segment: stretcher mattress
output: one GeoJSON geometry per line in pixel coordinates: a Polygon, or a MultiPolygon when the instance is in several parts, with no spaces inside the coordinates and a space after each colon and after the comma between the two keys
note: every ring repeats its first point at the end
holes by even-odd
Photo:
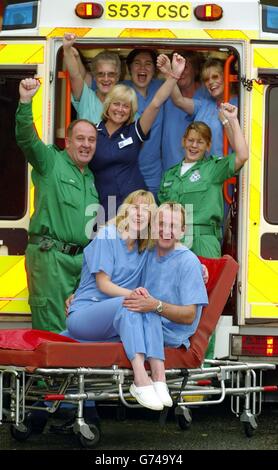
{"type": "MultiPolygon", "coordinates": [[[[89,367],[96,368],[109,368],[114,365],[124,368],[132,368],[121,343],[80,343],[55,333],[44,332],[37,330],[21,330],[1,330],[0,335],[0,365],[9,365],[25,367],[29,369],[62,367],[63,368],[89,367]]],[[[204,308],[198,328],[194,335],[190,338],[191,346],[187,351],[183,346],[177,349],[171,348],[165,348],[165,369],[195,368],[201,365],[207,348],[210,336],[214,330],[225,305],[238,270],[238,265],[229,254],[220,259],[201,259],[209,270],[209,282],[207,286],[209,301],[209,305],[204,308]]]]}
{"type": "MultiPolygon", "coordinates": [[[[40,367],[46,368],[61,367],[65,368],[70,367],[109,367],[116,365],[122,368],[131,368],[130,363],[126,356],[125,352],[121,343],[70,343],[43,341],[34,351],[26,350],[16,350],[0,349],[0,365],[11,365],[35,368],[40,367]]],[[[192,361],[187,359],[188,354],[185,348],[173,349],[165,348],[166,358],[165,364],[167,368],[182,368],[193,366],[192,361]]]]}

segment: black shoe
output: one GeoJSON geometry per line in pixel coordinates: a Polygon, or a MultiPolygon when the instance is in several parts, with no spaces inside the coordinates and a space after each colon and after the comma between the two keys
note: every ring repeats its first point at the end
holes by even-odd
{"type": "MultiPolygon", "coordinates": [[[[72,434],[75,421],[76,421],[76,412],[75,414],[72,418],[65,422],[61,424],[52,424],[49,429],[51,432],[59,434],[72,434]]],[[[88,425],[92,424],[100,428],[100,421],[99,417],[97,413],[96,407],[84,407],[84,420],[88,425]]]]}
{"type": "Polygon", "coordinates": [[[84,419],[87,424],[93,424],[99,428],[100,428],[100,420],[99,416],[97,412],[97,408],[94,406],[89,407],[85,406],[84,409],[84,419]]]}
{"type": "Polygon", "coordinates": [[[61,424],[53,424],[49,427],[49,431],[54,433],[61,434],[73,434],[73,427],[76,420],[76,417],[74,416],[69,420],[61,424]]]}
{"type": "MultiPolygon", "coordinates": [[[[49,416],[49,415],[48,411],[32,409],[28,413],[28,417],[31,423],[32,431],[33,432],[38,434],[42,433],[47,423],[49,416]]],[[[43,402],[37,402],[32,406],[35,406],[46,407],[45,403],[43,402]]]]}

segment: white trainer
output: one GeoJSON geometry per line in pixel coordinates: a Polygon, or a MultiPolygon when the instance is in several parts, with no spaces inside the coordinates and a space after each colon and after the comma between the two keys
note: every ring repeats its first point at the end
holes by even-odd
{"type": "Polygon", "coordinates": [[[153,382],[153,385],[156,393],[162,402],[164,406],[168,407],[172,407],[173,406],[173,402],[171,397],[169,393],[168,387],[166,383],[161,381],[155,381],[157,382],[153,382]]]}
{"type": "Polygon", "coordinates": [[[154,389],[153,385],[144,386],[138,387],[133,383],[132,383],[129,390],[130,390],[131,395],[136,399],[138,403],[147,408],[154,410],[162,410],[164,406],[162,402],[157,394],[154,389]]]}

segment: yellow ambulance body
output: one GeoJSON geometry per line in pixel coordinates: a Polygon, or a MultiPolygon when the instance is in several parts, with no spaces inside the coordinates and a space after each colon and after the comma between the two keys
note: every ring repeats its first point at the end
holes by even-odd
{"type": "Polygon", "coordinates": [[[0,206],[0,329],[30,325],[30,313],[24,259],[29,221],[32,213],[33,189],[28,168],[14,141],[14,114],[18,98],[18,82],[25,76],[39,76],[43,85],[34,100],[34,120],[39,134],[46,143],[60,144],[64,137],[64,130],[68,117],[68,96],[62,50],[62,37],[65,32],[74,32],[78,37],[77,46],[89,64],[95,54],[105,48],[118,52],[123,61],[130,50],[139,46],[149,47],[169,54],[175,50],[198,50],[208,55],[226,58],[234,54],[237,70],[240,119],[250,150],[249,162],[240,173],[231,212],[232,242],[229,249],[239,262],[240,270],[229,304],[217,327],[216,357],[264,357],[278,363],[278,182],[278,69],[278,2],[271,0],[219,1],[215,2],[174,0],[120,1],[100,0],[96,3],[73,0],[38,0],[34,1],[0,0],[0,106],[1,114],[0,133],[1,145],[0,206]]]}

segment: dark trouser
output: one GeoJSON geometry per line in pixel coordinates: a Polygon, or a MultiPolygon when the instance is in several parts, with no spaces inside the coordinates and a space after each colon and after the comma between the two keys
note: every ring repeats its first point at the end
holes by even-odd
{"type": "MultiPolygon", "coordinates": [[[[214,235],[205,234],[203,235],[195,232],[198,231],[195,229],[193,245],[191,249],[196,254],[208,258],[221,258],[221,245],[218,237],[214,235]]],[[[210,338],[209,344],[206,352],[205,359],[214,359],[215,341],[215,332],[213,332],[210,338]]]]}
{"type": "Polygon", "coordinates": [[[65,329],[66,324],[65,309],[65,301],[69,295],[73,293],[79,282],[82,265],[83,253],[73,256],[59,252],[54,246],[48,251],[41,251],[38,245],[29,243],[26,252],[26,264],[27,278],[29,293],[29,302],[32,314],[32,328],[50,331],[58,333],[65,329]]]}

